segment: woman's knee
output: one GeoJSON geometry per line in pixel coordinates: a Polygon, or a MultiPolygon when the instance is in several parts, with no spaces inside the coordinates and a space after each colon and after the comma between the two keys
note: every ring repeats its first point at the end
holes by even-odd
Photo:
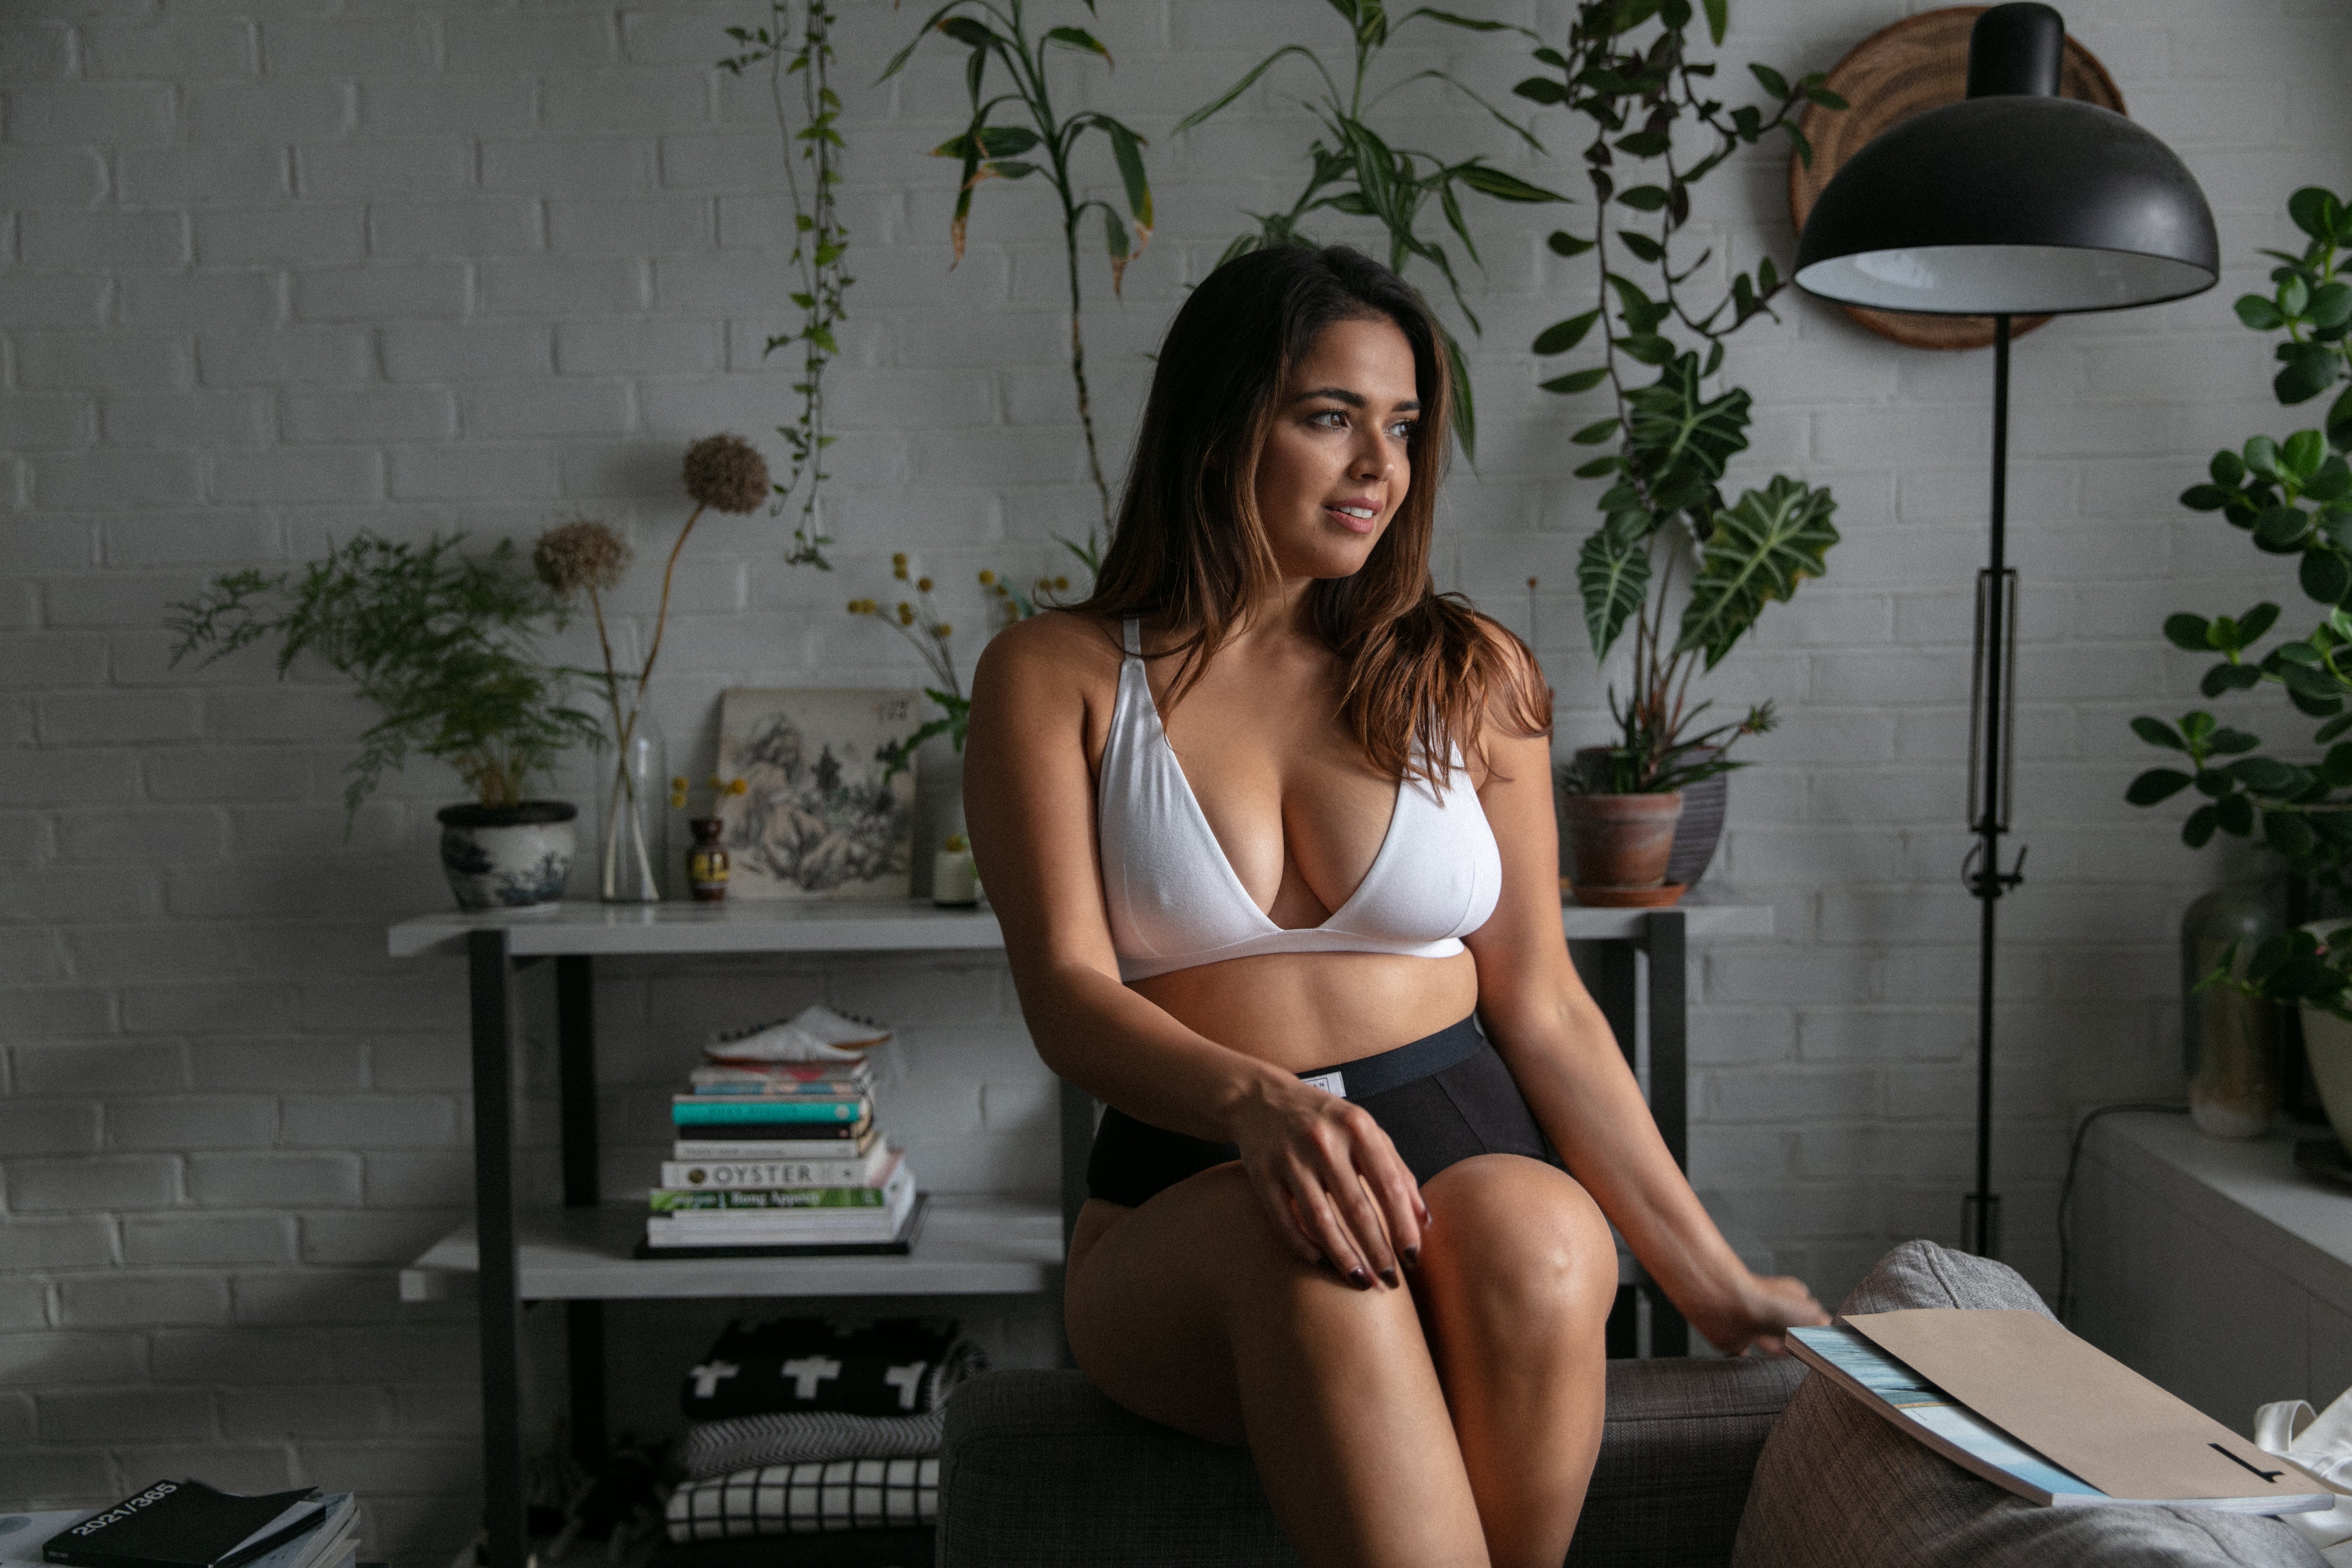
{"type": "Polygon", "coordinates": [[[1615,1246],[1605,1217],[1582,1185],[1560,1170],[1521,1156],[1484,1156],[1452,1166],[1423,1188],[1433,1216],[1423,1255],[1423,1268],[1435,1285],[1460,1284],[1482,1308],[1525,1321],[1534,1315],[1604,1319],[1614,1299],[1618,1269],[1615,1246]]]}

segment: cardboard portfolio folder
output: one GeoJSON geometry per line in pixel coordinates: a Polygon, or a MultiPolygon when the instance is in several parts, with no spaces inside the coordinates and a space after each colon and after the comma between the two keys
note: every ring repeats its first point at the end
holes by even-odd
{"type": "Polygon", "coordinates": [[[2326,1493],[2321,1484],[2174,1396],[2040,1313],[2024,1310],[1923,1309],[1847,1315],[1842,1321],[1945,1393],[2025,1445],[2116,1499],[2258,1499],[2326,1493]]]}

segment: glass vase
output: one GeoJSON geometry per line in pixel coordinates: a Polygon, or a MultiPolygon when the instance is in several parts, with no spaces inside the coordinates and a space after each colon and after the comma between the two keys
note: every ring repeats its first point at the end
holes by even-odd
{"type": "Polygon", "coordinates": [[[599,898],[608,903],[652,903],[661,900],[663,872],[667,864],[668,774],[664,737],[649,709],[641,706],[626,738],[604,759],[604,783],[597,858],[599,898]]]}

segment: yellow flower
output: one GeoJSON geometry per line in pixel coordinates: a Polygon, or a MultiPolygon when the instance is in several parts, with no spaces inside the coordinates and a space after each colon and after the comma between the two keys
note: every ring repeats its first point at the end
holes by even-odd
{"type": "Polygon", "coordinates": [[[983,569],[978,574],[978,581],[982,586],[995,586],[998,579],[992,570],[983,569]]]}
{"type": "Polygon", "coordinates": [[[1056,576],[1054,580],[1054,587],[1055,591],[1066,591],[1069,587],[1069,581],[1066,576],[1056,576]]]}
{"type": "Polygon", "coordinates": [[[968,850],[970,842],[962,833],[950,834],[944,843],[945,849],[951,853],[960,853],[968,850]]]}
{"type": "Polygon", "coordinates": [[[897,614],[898,622],[902,626],[910,626],[914,623],[916,617],[912,606],[905,602],[900,602],[897,606],[897,614]]]}
{"type": "Polygon", "coordinates": [[[673,793],[670,797],[670,805],[672,809],[680,810],[686,809],[688,801],[686,794],[673,793]]]}
{"type": "Polygon", "coordinates": [[[731,781],[727,787],[727,793],[731,795],[742,795],[748,792],[748,781],[740,777],[731,781]]]}
{"type": "Polygon", "coordinates": [[[933,636],[940,640],[944,641],[951,637],[953,628],[950,624],[942,622],[937,625],[933,629],[933,636]]]}
{"type": "Polygon", "coordinates": [[[918,591],[924,593],[929,593],[932,591],[933,584],[930,578],[925,576],[917,581],[918,591]]]}
{"type": "Polygon", "coordinates": [[[687,791],[688,787],[688,780],[683,775],[677,775],[671,780],[670,786],[673,794],[681,794],[687,791]]]}
{"type": "Polygon", "coordinates": [[[905,580],[908,575],[908,556],[904,553],[894,553],[892,560],[894,579],[905,580]]]}

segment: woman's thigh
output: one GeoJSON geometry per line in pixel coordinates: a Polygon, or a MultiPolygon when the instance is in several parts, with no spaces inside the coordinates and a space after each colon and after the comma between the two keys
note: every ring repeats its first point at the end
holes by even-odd
{"type": "Polygon", "coordinates": [[[1312,1353],[1409,1359],[1433,1380],[1412,1300],[1403,1289],[1356,1290],[1326,1268],[1305,1263],[1278,1237],[1238,1165],[1225,1163],[1176,1184],[1131,1211],[1097,1205],[1082,1215],[1066,1284],[1065,1323],[1073,1354],[1092,1381],[1113,1399],[1140,1415],[1211,1440],[1237,1446],[1246,1440],[1240,1381],[1246,1364],[1303,1336],[1316,1342],[1312,1353]]]}

